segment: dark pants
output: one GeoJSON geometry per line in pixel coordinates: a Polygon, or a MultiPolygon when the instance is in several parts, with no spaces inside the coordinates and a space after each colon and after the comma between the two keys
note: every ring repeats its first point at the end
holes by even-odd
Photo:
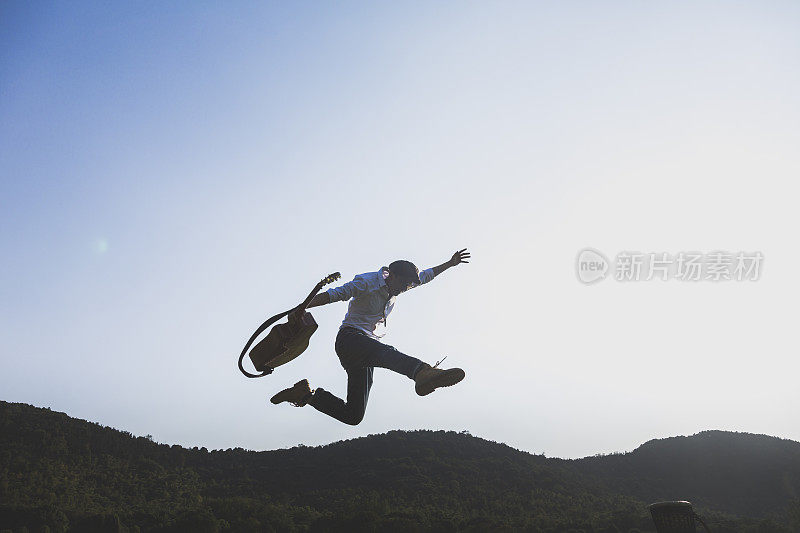
{"type": "Polygon", "coordinates": [[[347,424],[356,425],[362,421],[365,412],[369,394],[373,381],[373,367],[387,368],[412,379],[423,362],[418,359],[401,353],[392,346],[380,342],[368,336],[363,332],[354,328],[345,327],[340,329],[335,341],[335,350],[348,377],[346,402],[321,388],[317,388],[309,404],[319,411],[347,424]]]}

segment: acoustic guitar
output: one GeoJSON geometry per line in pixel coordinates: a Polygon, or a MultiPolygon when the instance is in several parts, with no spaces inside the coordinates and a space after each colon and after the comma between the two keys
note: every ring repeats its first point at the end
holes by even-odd
{"type": "Polygon", "coordinates": [[[342,276],[338,271],[324,278],[319,282],[300,305],[290,310],[271,317],[258,328],[248,341],[240,355],[238,365],[241,372],[246,376],[252,378],[261,377],[272,373],[275,368],[291,361],[304,352],[307,348],[311,337],[318,327],[312,315],[305,310],[313,298],[324,286],[337,280],[342,276]],[[264,339],[254,346],[249,355],[254,367],[261,374],[254,374],[246,371],[243,366],[243,359],[249,348],[256,338],[271,325],[287,315],[291,315],[286,323],[276,325],[264,339]]]}

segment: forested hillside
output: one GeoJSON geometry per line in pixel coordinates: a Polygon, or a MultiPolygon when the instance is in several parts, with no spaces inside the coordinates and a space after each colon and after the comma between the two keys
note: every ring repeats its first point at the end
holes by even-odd
{"type": "Polygon", "coordinates": [[[323,446],[261,452],[236,449],[210,451],[169,446],[42,408],[0,402],[0,530],[95,531],[500,531],[653,531],[645,505],[658,500],[689,499],[717,531],[791,531],[800,528],[800,507],[797,502],[800,474],[800,443],[756,435],[715,432],[650,442],[630,453],[574,460],[549,459],[461,433],[437,431],[393,432],[323,446]]]}
{"type": "Polygon", "coordinates": [[[631,453],[581,459],[575,463],[585,475],[602,479],[605,485],[613,491],[633,495],[646,501],[653,501],[668,495],[689,500],[696,504],[739,515],[763,517],[782,513],[788,504],[800,496],[800,443],[763,435],[714,431],[706,431],[690,437],[675,437],[648,442],[631,453]]]}

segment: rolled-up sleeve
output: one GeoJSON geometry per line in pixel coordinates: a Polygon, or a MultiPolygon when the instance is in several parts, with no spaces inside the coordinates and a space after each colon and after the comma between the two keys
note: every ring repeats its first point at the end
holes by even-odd
{"type": "Polygon", "coordinates": [[[421,284],[425,284],[434,279],[435,275],[434,274],[433,268],[429,268],[420,272],[419,275],[420,280],[421,284]]]}
{"type": "Polygon", "coordinates": [[[346,301],[361,294],[367,290],[367,281],[360,276],[356,276],[353,280],[338,287],[332,288],[326,291],[330,298],[330,302],[342,301],[346,301]]]}

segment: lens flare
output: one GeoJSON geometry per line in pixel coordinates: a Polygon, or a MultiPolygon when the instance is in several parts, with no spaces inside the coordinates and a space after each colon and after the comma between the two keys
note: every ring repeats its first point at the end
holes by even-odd
{"type": "Polygon", "coordinates": [[[103,255],[108,251],[109,245],[107,238],[97,238],[93,243],[92,247],[95,254],[99,255],[103,255]]]}

